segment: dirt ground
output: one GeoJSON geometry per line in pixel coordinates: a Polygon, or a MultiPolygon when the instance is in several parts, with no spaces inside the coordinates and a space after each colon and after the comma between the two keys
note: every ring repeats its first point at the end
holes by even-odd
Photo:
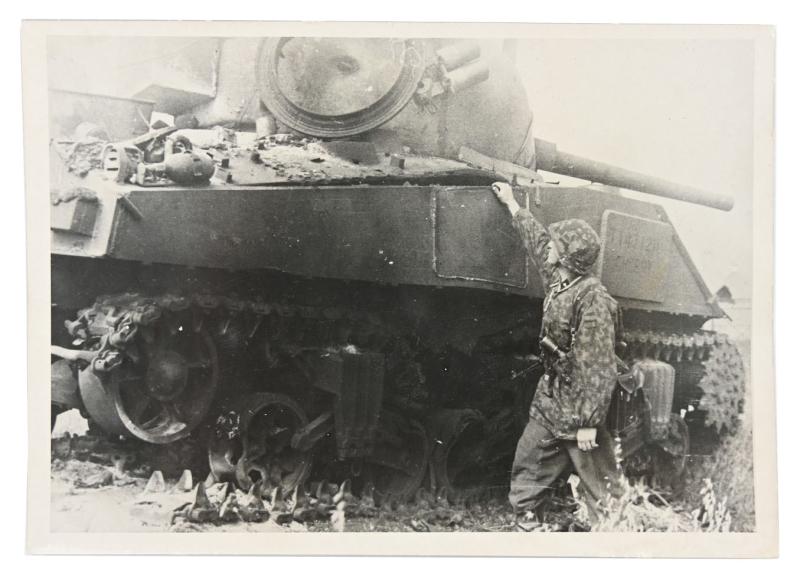
{"type": "Polygon", "coordinates": [[[287,531],[306,531],[306,527],[298,523],[283,527],[269,520],[261,523],[235,523],[194,525],[177,520],[173,523],[173,512],[182,506],[192,502],[194,496],[192,492],[183,492],[170,487],[175,481],[167,482],[167,491],[160,493],[148,493],[144,491],[148,479],[126,476],[116,477],[112,468],[90,462],[74,461],[55,461],[51,470],[51,528],[55,532],[153,532],[201,530],[206,531],[264,532],[287,531]],[[85,484],[105,483],[99,486],[82,487],[76,485],[76,479],[85,484]]]}
{"type": "MultiPolygon", "coordinates": [[[[84,461],[55,459],[51,469],[51,526],[53,531],[77,532],[206,531],[224,532],[327,531],[339,530],[333,509],[330,518],[320,514],[304,521],[279,524],[271,519],[261,522],[190,523],[175,517],[175,512],[193,501],[195,492],[176,489],[177,479],[167,477],[164,492],[146,492],[147,478],[118,473],[113,466],[84,461]]],[[[349,502],[342,526],[347,531],[500,531],[514,529],[514,519],[509,507],[495,498],[484,504],[440,507],[434,502],[416,502],[389,510],[363,507],[359,502],[349,502]]]]}
{"type": "MultiPolygon", "coordinates": [[[[193,489],[185,492],[177,487],[181,470],[170,468],[171,462],[185,462],[168,454],[142,455],[87,434],[85,422],[76,412],[60,415],[53,432],[51,471],[51,526],[53,531],[80,532],[248,531],[253,532],[298,531],[500,531],[514,529],[514,517],[506,500],[499,495],[484,497],[457,505],[438,502],[433,495],[421,495],[410,503],[386,505],[381,508],[350,495],[343,515],[334,507],[306,516],[301,520],[278,525],[273,519],[261,522],[234,521],[198,524],[186,521],[174,514],[194,500],[198,479],[193,479],[193,489]],[[146,491],[153,464],[158,462],[164,478],[164,490],[146,491]]],[[[218,487],[211,485],[207,491],[213,503],[218,487]]]]}

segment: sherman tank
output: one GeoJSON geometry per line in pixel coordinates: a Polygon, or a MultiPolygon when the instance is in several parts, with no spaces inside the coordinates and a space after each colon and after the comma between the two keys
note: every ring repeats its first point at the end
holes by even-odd
{"type": "Polygon", "coordinates": [[[143,85],[127,98],[51,91],[52,414],[77,407],[98,433],[152,445],[176,444],[190,438],[208,451],[207,468],[213,479],[290,491],[311,479],[348,479],[389,499],[407,499],[421,487],[455,492],[476,486],[503,486],[540,370],[538,337],[543,295],[538,273],[489,186],[498,179],[512,183],[519,202],[545,223],[568,218],[584,218],[602,237],[602,251],[595,271],[621,305],[625,327],[623,359],[638,376],[616,391],[607,422],[629,462],[657,453],[679,471],[692,443],[736,427],[745,380],[741,357],[727,337],[702,329],[707,320],[723,316],[662,206],[622,195],[622,188],[729,211],[731,199],[571,154],[537,137],[529,100],[514,67],[514,43],[431,39],[249,38],[200,41],[149,66],[143,85]],[[572,186],[549,183],[542,172],[574,177],[590,183],[572,186]]]}

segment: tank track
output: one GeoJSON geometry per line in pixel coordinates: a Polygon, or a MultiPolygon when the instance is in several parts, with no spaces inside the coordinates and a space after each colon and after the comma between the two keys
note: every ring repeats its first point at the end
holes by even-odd
{"type": "Polygon", "coordinates": [[[629,359],[652,358],[670,363],[676,368],[677,381],[676,386],[677,405],[689,405],[704,413],[704,426],[713,428],[719,433],[736,431],[743,410],[746,388],[746,371],[742,357],[736,345],[728,335],[709,331],[699,331],[683,334],[649,330],[629,330],[624,334],[627,345],[626,355],[629,359]]]}
{"type": "Polygon", "coordinates": [[[624,338],[628,346],[626,356],[633,358],[651,358],[668,362],[695,361],[704,361],[711,352],[712,348],[719,345],[730,343],[730,339],[726,335],[709,331],[698,331],[690,333],[679,333],[651,330],[625,330],[624,338]]]}
{"type": "MultiPolygon", "coordinates": [[[[134,292],[98,297],[93,306],[78,311],[76,320],[65,323],[74,345],[92,353],[90,362],[96,373],[111,373],[137,355],[137,342],[158,326],[168,326],[180,330],[203,330],[213,336],[221,362],[251,370],[252,353],[256,354],[256,371],[283,366],[307,352],[322,351],[370,351],[385,354],[386,373],[383,391],[384,408],[410,422],[421,423],[428,436],[437,428],[453,429],[452,442],[455,447],[462,433],[470,427],[460,427],[464,414],[477,412],[463,408],[445,409],[452,401],[432,400],[423,365],[423,346],[409,334],[373,313],[340,307],[318,306],[251,300],[208,294],[143,296],[134,292]]],[[[430,454],[431,472],[418,480],[429,482],[435,488],[454,487],[453,469],[447,469],[451,460],[463,460],[465,451],[459,449],[430,454]]],[[[492,436],[494,440],[513,438],[513,421],[506,412],[499,415],[483,398],[474,400],[488,411],[478,427],[487,431],[498,429],[492,436]]],[[[467,450],[468,464],[474,468],[492,468],[504,453],[513,454],[512,441],[505,452],[492,451],[492,458],[473,463],[478,458],[467,450]]],[[[221,411],[237,398],[257,393],[230,386],[221,395],[221,411]]],[[[481,455],[491,451],[485,442],[477,445],[481,455]]],[[[223,432],[218,418],[213,428],[217,436],[223,432]]],[[[395,497],[408,498],[406,486],[395,497]]],[[[290,390],[275,391],[295,395],[290,390]]],[[[423,451],[427,461],[430,450],[423,451]]],[[[298,401],[306,394],[298,392],[298,401]]]]}
{"type": "MultiPolygon", "coordinates": [[[[385,318],[375,313],[342,306],[317,306],[208,294],[143,296],[134,292],[98,297],[93,306],[80,310],[76,320],[65,323],[74,344],[93,352],[93,368],[98,372],[112,371],[131,353],[135,354],[134,337],[139,330],[145,330],[161,322],[191,322],[195,328],[202,327],[213,335],[221,356],[236,357],[258,342],[258,353],[267,366],[307,349],[340,349],[351,346],[387,354],[385,400],[391,404],[392,397],[409,402],[411,408],[393,404],[404,413],[422,415],[430,410],[424,372],[419,364],[418,347],[385,318]]],[[[693,405],[701,423],[718,431],[733,431],[738,421],[744,393],[745,372],[741,357],[732,341],[725,335],[707,331],[680,334],[663,331],[633,329],[625,332],[627,360],[652,358],[668,362],[676,368],[676,399],[673,410],[693,405]]],[[[514,430],[489,436],[511,440],[509,446],[513,449],[514,430]]],[[[486,433],[495,419],[487,414],[486,433]]],[[[482,401],[469,397],[478,406],[482,401]]]]}
{"type": "Polygon", "coordinates": [[[407,399],[414,405],[424,404],[429,398],[413,344],[408,343],[403,330],[386,322],[375,313],[338,306],[313,306],[201,293],[185,296],[170,294],[143,296],[136,293],[99,296],[94,305],[79,311],[76,320],[65,323],[74,344],[95,351],[94,370],[106,373],[120,364],[126,355],[126,348],[139,327],[153,326],[166,315],[178,315],[191,318],[195,329],[202,326],[210,330],[223,360],[240,357],[260,336],[265,345],[259,354],[266,355],[266,366],[276,366],[282,357],[294,357],[305,349],[340,349],[344,347],[355,347],[360,350],[383,352],[387,354],[387,380],[384,393],[387,399],[394,396],[402,409],[407,399]]]}
{"type": "Polygon", "coordinates": [[[281,303],[271,303],[258,300],[244,300],[233,297],[205,294],[179,296],[168,294],[150,297],[132,293],[99,297],[93,306],[80,310],[76,320],[64,323],[75,344],[92,346],[97,352],[96,365],[106,359],[103,369],[110,370],[140,327],[152,326],[168,313],[190,313],[195,323],[217,322],[222,346],[231,349],[237,345],[235,341],[252,339],[266,319],[292,319],[297,326],[292,337],[304,337],[301,325],[314,320],[319,336],[312,340],[345,341],[351,339],[368,348],[379,347],[384,343],[374,338],[387,329],[376,315],[356,310],[349,310],[338,307],[319,307],[281,303]]]}
{"type": "MultiPolygon", "coordinates": [[[[106,371],[113,369],[124,358],[125,348],[138,327],[154,324],[166,313],[190,313],[197,323],[216,322],[215,338],[224,352],[235,352],[246,346],[267,321],[272,321],[270,328],[288,341],[287,347],[310,346],[318,347],[352,345],[371,350],[383,350],[396,331],[375,313],[341,307],[314,306],[210,294],[144,296],[134,293],[98,297],[93,306],[79,311],[77,320],[65,323],[74,342],[96,351],[95,370],[106,371]]],[[[675,365],[678,381],[676,394],[682,399],[678,404],[692,405],[705,413],[705,423],[719,432],[735,430],[742,408],[745,391],[745,367],[736,346],[727,335],[703,330],[687,333],[631,329],[625,331],[626,359],[652,358],[675,365]]],[[[416,383],[402,383],[399,387],[405,395],[424,400],[425,392],[412,390],[422,380],[419,369],[411,360],[413,353],[402,346],[390,357],[390,365],[396,365],[392,357],[405,357],[392,369],[395,374],[404,374],[416,383]]]]}

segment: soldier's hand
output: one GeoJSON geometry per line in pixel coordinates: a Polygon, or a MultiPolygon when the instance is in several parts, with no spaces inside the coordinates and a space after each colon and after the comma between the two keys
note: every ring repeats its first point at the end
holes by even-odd
{"type": "Polygon", "coordinates": [[[596,438],[597,432],[596,428],[580,428],[576,434],[576,439],[579,449],[587,452],[592,450],[597,447],[596,438]]]}
{"type": "Polygon", "coordinates": [[[512,188],[508,183],[502,182],[496,182],[491,185],[494,193],[501,203],[509,207],[517,204],[513,192],[512,188]]]}

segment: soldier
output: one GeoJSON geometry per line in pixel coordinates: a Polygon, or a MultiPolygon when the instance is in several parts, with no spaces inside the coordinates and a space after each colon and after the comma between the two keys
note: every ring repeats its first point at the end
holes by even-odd
{"type": "Polygon", "coordinates": [[[588,495],[591,508],[608,493],[618,493],[620,475],[616,463],[613,440],[604,425],[617,376],[615,348],[615,335],[619,327],[619,315],[616,302],[591,270],[600,250],[599,236],[584,220],[570,219],[554,223],[547,229],[526,209],[519,207],[509,184],[497,182],[492,185],[493,192],[511,214],[514,228],[519,232],[528,255],[533,260],[542,278],[545,296],[540,342],[545,372],[538,384],[529,412],[529,421],[518,443],[512,469],[509,499],[517,515],[519,528],[530,530],[541,520],[550,486],[570,467],[578,474],[583,492],[588,495]]]}

